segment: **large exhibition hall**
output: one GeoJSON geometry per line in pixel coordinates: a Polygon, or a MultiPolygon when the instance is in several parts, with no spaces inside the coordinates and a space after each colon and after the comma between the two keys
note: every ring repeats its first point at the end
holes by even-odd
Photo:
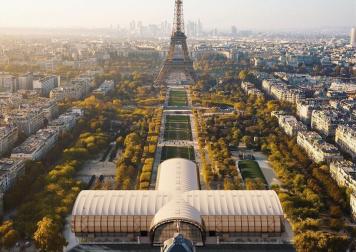
{"type": "Polygon", "coordinates": [[[118,244],[126,243],[147,244],[155,246],[162,246],[164,242],[172,238],[178,233],[198,247],[213,244],[241,242],[247,241],[278,242],[284,231],[284,220],[282,207],[276,193],[272,191],[226,191],[200,190],[199,178],[196,163],[183,159],[175,158],[163,162],[159,168],[156,190],[146,191],[82,191],[76,201],[72,216],[72,229],[81,244],[103,243],[118,244]]]}

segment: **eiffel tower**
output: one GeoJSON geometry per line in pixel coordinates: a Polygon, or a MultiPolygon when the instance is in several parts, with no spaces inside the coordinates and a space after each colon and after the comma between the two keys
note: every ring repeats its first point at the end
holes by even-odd
{"type": "Polygon", "coordinates": [[[195,82],[197,78],[193,66],[193,62],[190,57],[186,40],[187,40],[184,30],[183,5],[183,0],[175,0],[175,13],[173,30],[171,38],[170,48],[167,57],[161,70],[155,81],[155,85],[160,86],[167,85],[167,79],[171,73],[184,73],[187,78],[189,78],[195,82]]]}

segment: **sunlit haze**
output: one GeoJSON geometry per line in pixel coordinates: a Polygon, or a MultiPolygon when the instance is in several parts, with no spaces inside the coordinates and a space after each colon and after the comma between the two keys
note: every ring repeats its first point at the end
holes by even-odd
{"type": "Polygon", "coordinates": [[[356,251],[356,78],[356,0],[0,0],[0,251],[97,252],[245,252],[335,252],[356,251]]]}
{"type": "MultiPolygon", "coordinates": [[[[255,0],[226,0],[222,1],[208,0],[186,0],[185,5],[185,14],[186,20],[201,20],[204,25],[211,28],[228,28],[233,24],[239,29],[309,29],[327,27],[349,27],[356,24],[356,5],[354,0],[255,0]]],[[[0,12],[0,27],[86,27],[91,28],[106,27],[119,25],[125,28],[131,20],[141,21],[145,23],[159,23],[166,20],[171,22],[174,1],[162,0],[154,0],[150,1],[144,0],[63,0],[59,1],[51,0],[37,0],[33,1],[23,0],[4,0],[1,5],[0,12]]]]}

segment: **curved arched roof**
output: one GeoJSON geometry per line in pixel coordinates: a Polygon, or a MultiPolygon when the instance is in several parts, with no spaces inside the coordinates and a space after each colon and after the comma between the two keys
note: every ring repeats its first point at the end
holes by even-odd
{"type": "Polygon", "coordinates": [[[153,191],[82,191],[78,196],[73,209],[72,216],[154,216],[152,225],[154,226],[162,222],[173,219],[179,219],[190,220],[198,224],[202,222],[202,216],[283,216],[283,211],[277,195],[274,191],[198,191],[199,187],[198,176],[196,166],[193,162],[182,159],[173,159],[162,163],[160,167],[159,178],[157,190],[153,191]]]}
{"type": "Polygon", "coordinates": [[[173,158],[175,159],[170,159],[161,163],[159,169],[159,174],[158,174],[156,190],[168,192],[166,191],[182,192],[195,190],[199,190],[199,180],[198,180],[196,164],[193,162],[185,159],[179,158],[173,158]]]}
{"type": "Polygon", "coordinates": [[[161,207],[166,204],[172,199],[172,195],[168,193],[156,191],[109,191],[96,190],[92,191],[81,191],[76,200],[73,210],[72,215],[101,215],[105,216],[116,215],[155,215],[161,207]]]}
{"type": "Polygon", "coordinates": [[[182,209],[182,214],[188,209],[192,209],[192,216],[197,216],[196,211],[199,211],[199,216],[230,215],[239,215],[264,216],[268,215],[283,216],[283,211],[277,195],[274,191],[193,191],[181,193],[171,192],[149,191],[82,191],[79,195],[74,206],[72,215],[80,216],[81,215],[101,215],[105,216],[118,215],[154,216],[159,213],[162,208],[166,206],[166,212],[162,211],[162,216],[171,214],[174,216],[174,208],[178,209],[182,209]]]}
{"type": "Polygon", "coordinates": [[[183,199],[200,212],[202,216],[224,215],[237,216],[249,215],[258,216],[272,215],[279,216],[283,216],[283,210],[281,206],[280,201],[275,191],[241,191],[192,191],[182,194],[183,199]]]}
{"type": "Polygon", "coordinates": [[[182,220],[193,221],[201,226],[202,224],[201,215],[199,211],[193,207],[181,197],[176,197],[176,198],[172,200],[160,209],[155,216],[152,223],[151,227],[153,227],[160,224],[161,223],[171,220],[182,220]]]}

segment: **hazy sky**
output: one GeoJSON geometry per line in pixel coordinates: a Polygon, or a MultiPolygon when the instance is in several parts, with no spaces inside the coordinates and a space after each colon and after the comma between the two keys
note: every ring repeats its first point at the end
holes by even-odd
{"type": "MultiPolygon", "coordinates": [[[[356,0],[184,0],[185,19],[194,20],[200,19],[205,26],[219,28],[234,25],[242,29],[280,29],[297,28],[301,29],[308,28],[349,26],[356,26],[356,0]]],[[[165,20],[171,21],[173,17],[173,10],[174,0],[0,0],[0,26],[6,27],[106,27],[119,24],[124,27],[132,20],[139,20],[145,23],[159,23],[165,20]]]]}

